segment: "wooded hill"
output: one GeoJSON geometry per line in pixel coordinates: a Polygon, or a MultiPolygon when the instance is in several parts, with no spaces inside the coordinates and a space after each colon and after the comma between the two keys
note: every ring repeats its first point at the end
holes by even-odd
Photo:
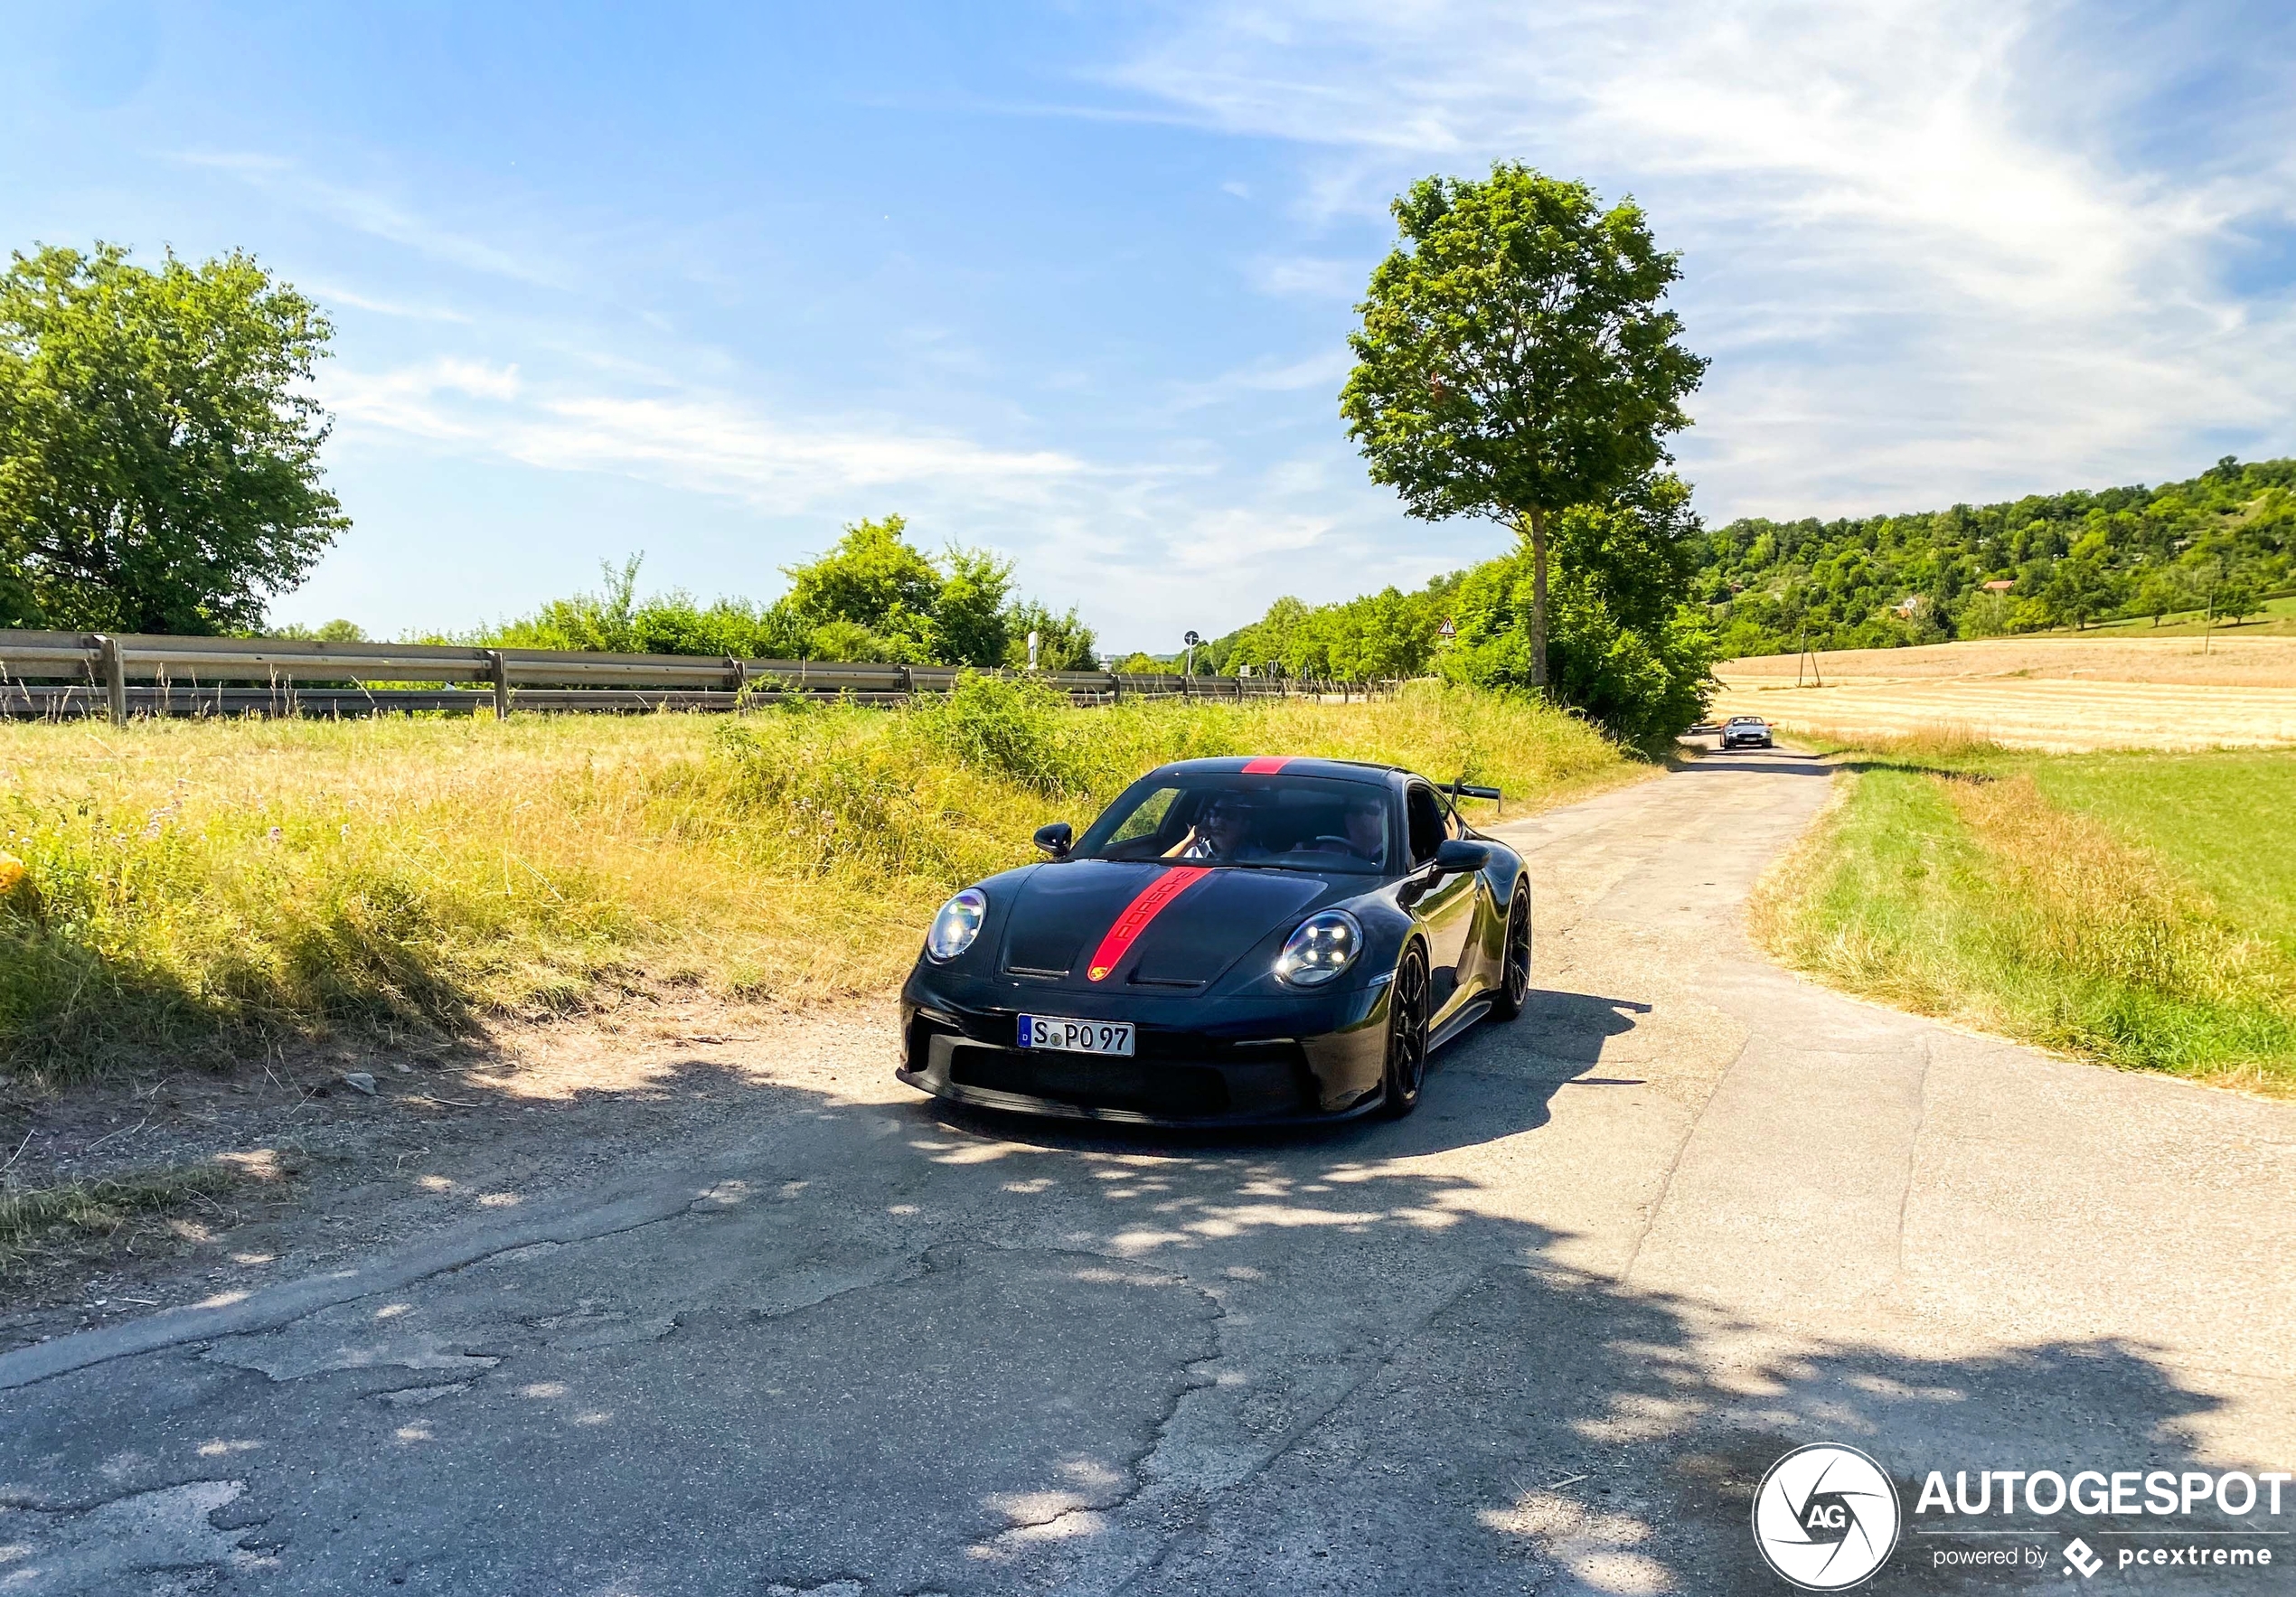
{"type": "Polygon", "coordinates": [[[2296,583],[2296,459],[2243,464],[2229,456],[2191,481],[2067,493],[1935,512],[1822,521],[1742,519],[1707,534],[1693,591],[1711,609],[1721,658],[1792,651],[1805,636],[1811,648],[1849,649],[1923,643],[2214,607],[2221,617],[2254,614],[2263,597],[2296,583]]]}

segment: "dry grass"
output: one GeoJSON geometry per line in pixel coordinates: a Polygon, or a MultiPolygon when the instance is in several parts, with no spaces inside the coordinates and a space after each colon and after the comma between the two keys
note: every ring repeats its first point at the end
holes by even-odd
{"type": "Polygon", "coordinates": [[[1716,667],[1724,689],[1713,708],[1717,715],[1755,714],[1806,737],[1868,745],[1923,733],[1940,725],[2004,747],[2069,752],[2111,748],[2191,749],[2296,745],[2296,638],[2217,638],[2206,653],[2195,639],[2043,637],[1981,640],[1915,648],[1824,653],[1816,662],[1825,686],[1798,686],[1793,656],[1736,659],[1716,667]]]}
{"type": "Polygon", "coordinates": [[[1087,712],[989,684],[950,701],[893,713],[840,706],[750,716],[143,724],[121,730],[76,725],[0,727],[0,846],[28,869],[0,901],[0,1059],[61,1078],[158,1049],[217,1059],[268,1036],[310,1037],[344,1027],[436,1033],[494,1014],[574,1010],[608,988],[692,983],[731,997],[793,1001],[882,991],[908,968],[922,921],[955,885],[1029,858],[1029,834],[1045,819],[1085,820],[1139,771],[1175,756],[1252,751],[1379,758],[1499,784],[1528,808],[1646,772],[1578,721],[1528,704],[1433,688],[1382,704],[1134,705],[1087,712]]]}
{"type": "Polygon", "coordinates": [[[26,1189],[0,1188],[0,1280],[22,1272],[29,1263],[44,1255],[84,1252],[92,1245],[108,1249],[123,1230],[139,1221],[203,1213],[223,1222],[230,1217],[212,1200],[237,1187],[242,1178],[230,1168],[219,1165],[142,1171],[109,1179],[26,1189]]]}
{"type": "MultiPolygon", "coordinates": [[[[1816,657],[1817,672],[1828,684],[2000,678],[2179,685],[2296,689],[2296,638],[2217,635],[2206,643],[2198,637],[2150,637],[2115,633],[2081,637],[2049,635],[1985,639],[1905,648],[1821,652],[1816,657]]],[[[1794,655],[1746,657],[1718,663],[1716,674],[1727,684],[1750,687],[1792,685],[1809,670],[1798,672],[1794,655]]]]}

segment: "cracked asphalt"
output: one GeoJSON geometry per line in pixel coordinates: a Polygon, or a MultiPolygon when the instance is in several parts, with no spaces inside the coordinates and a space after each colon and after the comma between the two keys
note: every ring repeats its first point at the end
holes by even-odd
{"type": "MultiPolygon", "coordinates": [[[[1746,1508],[1762,1470],[1801,1442],[1849,1441],[1883,1461],[1910,1496],[1927,1470],[2292,1467],[2296,1107],[2072,1064],[1837,997],[1769,967],[1740,929],[1752,883],[1822,803],[1830,773],[1783,754],[1720,758],[1508,828],[1536,873],[1538,992],[1524,1019],[1447,1049],[1413,1119],[1277,1137],[1124,1135],[948,1112],[892,1082],[772,1089],[722,1145],[663,1147],[610,1188],[526,1208],[306,1279],[0,1355],[0,1592],[948,1593],[1769,1592],[1784,1589],[1755,1557],[1746,1508]]],[[[1997,1590],[2041,1578],[1938,1569],[1933,1539],[1908,1536],[1875,1591],[1997,1590]]],[[[2296,1550],[2249,1579],[2121,1573],[2116,1591],[2296,1591],[2296,1550]]],[[[2065,1521],[1990,1520],[2058,1548],[2065,1521]]]]}

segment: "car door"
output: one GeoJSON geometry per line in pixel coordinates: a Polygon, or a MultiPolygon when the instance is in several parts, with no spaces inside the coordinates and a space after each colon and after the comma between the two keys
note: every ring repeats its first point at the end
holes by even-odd
{"type": "Polygon", "coordinates": [[[1407,825],[1413,868],[1424,883],[1411,908],[1426,933],[1429,949],[1431,999],[1430,1023],[1439,1024],[1460,996],[1463,973],[1461,967],[1476,919],[1479,873],[1473,871],[1436,874],[1433,860],[1437,849],[1451,833],[1444,803],[1430,784],[1414,780],[1407,791],[1407,825]]]}

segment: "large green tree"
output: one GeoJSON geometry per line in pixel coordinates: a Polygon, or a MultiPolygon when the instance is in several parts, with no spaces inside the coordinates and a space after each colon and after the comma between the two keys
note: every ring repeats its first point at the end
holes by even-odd
{"type": "Polygon", "coordinates": [[[168,253],[155,271],[134,266],[118,246],[99,244],[91,254],[54,247],[16,255],[0,282],[0,625],[194,634],[257,627],[268,597],[295,587],[349,521],[322,485],[318,455],[330,422],[306,385],[332,333],[316,305],[239,252],[193,267],[168,253]]]}
{"type": "Polygon", "coordinates": [[[1606,503],[1667,459],[1665,437],[1689,425],[1681,403],[1699,382],[1707,362],[1681,347],[1680,318],[1661,303],[1680,273],[1677,256],[1658,249],[1641,210],[1630,200],[1603,210],[1586,185],[1547,176],[1520,164],[1497,164],[1486,180],[1426,178],[1393,203],[1402,241],[1374,270],[1350,343],[1358,361],[1341,394],[1341,411],[1377,481],[1396,488],[1410,514],[1428,519],[1483,514],[1521,531],[1531,553],[1529,668],[1533,685],[1547,686],[1548,519],[1571,505],[1606,503]]]}

